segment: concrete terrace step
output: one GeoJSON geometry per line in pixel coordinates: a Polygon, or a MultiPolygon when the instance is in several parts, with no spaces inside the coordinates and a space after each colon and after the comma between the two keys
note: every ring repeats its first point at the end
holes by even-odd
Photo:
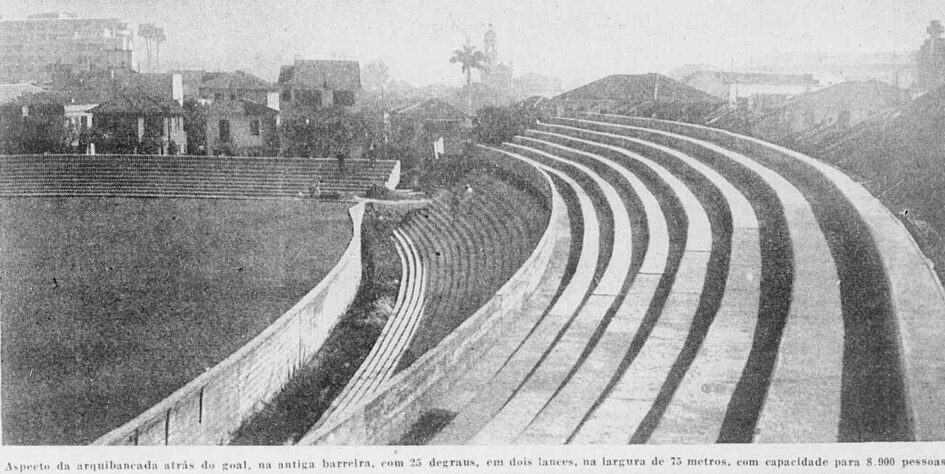
{"type": "Polygon", "coordinates": [[[840,275],[840,287],[845,309],[845,360],[844,409],[841,422],[841,437],[845,440],[940,440],[945,438],[945,414],[939,409],[945,390],[945,366],[938,355],[942,352],[945,328],[945,294],[929,263],[901,223],[875,198],[837,169],[799,153],[758,140],[708,128],[652,121],[649,127],[680,131],[751,154],[791,178],[809,194],[819,196],[814,202],[822,226],[832,235],[843,236],[831,240],[840,275]]]}
{"type": "MultiPolygon", "coordinates": [[[[642,269],[630,291],[626,316],[613,322],[585,364],[567,387],[562,390],[517,442],[536,443],[559,443],[570,441],[580,426],[595,434],[600,442],[626,442],[639,422],[647,412],[648,406],[636,411],[636,423],[626,404],[621,404],[622,416],[608,419],[601,417],[584,418],[595,405],[603,401],[602,412],[611,398],[603,398],[608,389],[620,388],[623,382],[640,384],[641,378],[626,382],[630,377],[625,375],[613,388],[607,385],[627,369],[621,363],[632,346],[632,342],[643,324],[647,306],[639,303],[653,300],[660,280],[674,288],[666,307],[661,307],[663,314],[647,341],[651,341],[673,318],[690,316],[697,311],[692,303],[689,310],[673,306],[674,294],[684,293],[698,295],[704,284],[700,277],[699,267],[705,267],[711,243],[708,219],[695,197],[680,181],[659,165],[642,159],[658,177],[669,184],[673,196],[660,196],[659,202],[674,199],[681,201],[682,211],[688,218],[688,237],[685,244],[673,258],[682,260],[678,266],[679,274],[667,268],[669,235],[656,198],[650,193],[646,198],[649,221],[660,222],[655,233],[651,230],[651,247],[657,255],[662,254],[663,268],[642,269]],[[614,426],[596,426],[601,420],[614,426]],[[613,323],[624,320],[622,327],[613,323]],[[664,275],[667,270],[673,274],[664,275]]],[[[606,163],[627,179],[639,181],[627,168],[603,156],[547,141],[531,138],[534,143],[543,144],[549,149],[555,149],[563,156],[581,154],[606,163]]],[[[644,376],[661,380],[671,368],[675,351],[662,347],[655,351],[645,346],[635,357],[643,359],[654,352],[663,359],[662,363],[649,362],[644,376]]],[[[686,339],[680,336],[678,344],[686,339]]]]}
{"type": "MultiPolygon", "coordinates": [[[[514,317],[507,318],[503,329],[496,332],[502,335],[476,363],[470,370],[466,371],[454,386],[442,389],[438,395],[434,397],[436,410],[453,413],[460,410],[476,397],[482,386],[489,382],[515,352],[563,292],[565,288],[569,261],[578,257],[571,254],[573,234],[569,232],[562,232],[555,238],[551,258],[551,263],[542,278],[536,293],[514,317]]],[[[567,213],[562,213],[558,225],[565,229],[570,229],[572,224],[567,213]]]]}
{"type": "Polygon", "coordinates": [[[747,171],[775,193],[787,225],[789,242],[794,264],[788,312],[784,320],[772,319],[770,327],[774,332],[766,332],[755,353],[764,345],[777,348],[777,359],[757,357],[754,367],[749,365],[748,377],[771,377],[767,384],[755,384],[748,389],[746,409],[752,412],[760,408],[757,421],[745,423],[735,436],[739,440],[777,441],[788,442],[801,440],[827,442],[838,440],[842,373],[843,322],[836,268],[829,248],[808,201],[799,190],[784,177],[746,156],[707,142],[682,135],[634,127],[609,124],[620,134],[653,139],[665,145],[681,146],[701,155],[711,154],[714,159],[728,162],[730,176],[747,171]]]}
{"type": "Polygon", "coordinates": [[[123,156],[107,155],[91,156],[79,155],[0,156],[0,195],[6,196],[75,195],[161,196],[178,194],[192,196],[252,198],[258,194],[262,197],[287,197],[291,194],[307,193],[309,186],[319,179],[322,192],[341,192],[364,193],[373,185],[384,185],[397,165],[389,161],[346,160],[344,173],[339,171],[336,160],[315,159],[271,158],[123,156]]]}
{"type": "MultiPolygon", "coordinates": [[[[540,361],[519,384],[513,395],[496,415],[472,441],[478,443],[511,442],[521,433],[558,389],[567,381],[584,356],[581,351],[573,351],[574,346],[589,346],[593,344],[596,334],[618,304],[624,293],[625,279],[629,276],[633,252],[628,211],[615,188],[608,182],[602,179],[581,164],[571,163],[576,172],[592,179],[603,192],[610,214],[614,216],[611,258],[606,263],[605,269],[592,293],[578,312],[558,335],[554,344],[548,347],[540,361]]],[[[516,153],[550,164],[557,161],[557,157],[510,144],[516,153]]]]}
{"type": "Polygon", "coordinates": [[[343,416],[347,410],[356,405],[370,395],[392,376],[400,360],[422,317],[428,278],[427,269],[413,240],[408,233],[396,229],[392,237],[395,242],[395,247],[401,262],[402,274],[397,300],[386,324],[367,357],[342,391],[322,417],[316,428],[325,422],[329,422],[333,416],[343,416]]]}
{"type": "MultiPolygon", "coordinates": [[[[459,386],[444,389],[437,407],[456,415],[434,439],[433,443],[476,443],[646,442],[657,443],[945,440],[945,415],[936,408],[945,395],[945,365],[937,355],[945,346],[945,293],[918,248],[894,217],[852,180],[830,167],[792,151],[735,134],[687,124],[626,117],[594,116],[572,119],[554,119],[498,151],[538,167],[575,190],[585,228],[575,275],[548,311],[537,309],[496,344],[497,354],[478,363],[459,386]],[[608,324],[599,324],[607,309],[583,301],[595,291],[589,256],[609,252],[593,245],[601,241],[599,215],[602,202],[610,207],[617,230],[621,217],[608,183],[592,194],[581,187],[593,181],[629,182],[634,174],[646,189],[659,208],[674,215],[663,226],[670,243],[664,276],[673,271],[676,277],[646,287],[647,271],[637,274],[629,291],[637,306],[622,308],[608,324]],[[910,272],[920,272],[917,284],[909,286],[910,272]],[[621,317],[634,322],[620,332],[621,317]],[[603,331],[596,336],[586,334],[593,327],[603,331]]],[[[492,208],[499,220],[511,218],[492,208]]]]}
{"type": "MultiPolygon", "coordinates": [[[[680,356],[676,365],[684,374],[676,385],[669,381],[662,388],[668,399],[661,401],[662,411],[657,427],[649,429],[649,442],[674,442],[711,443],[718,439],[728,404],[750,351],[758,306],[760,257],[756,217],[746,197],[715,171],[696,159],[670,148],[629,137],[558,125],[545,125],[536,133],[590,149],[647,160],[640,154],[645,154],[664,165],[673,173],[681,177],[699,175],[688,187],[695,190],[713,189],[720,204],[718,212],[708,212],[715,228],[730,229],[730,241],[717,243],[730,246],[727,276],[722,283],[723,294],[715,312],[708,317],[709,327],[690,333],[690,337],[702,337],[701,344],[680,356]]],[[[704,207],[712,207],[711,200],[705,197],[701,200],[704,207]]]]}
{"type": "MultiPolygon", "coordinates": [[[[580,257],[574,274],[565,289],[546,312],[541,313],[539,320],[528,332],[526,337],[507,358],[486,357],[476,364],[499,365],[499,370],[491,375],[486,383],[478,387],[475,394],[470,397],[468,385],[460,384],[461,390],[459,394],[449,393],[433,405],[453,408],[452,412],[458,412],[451,422],[446,426],[431,440],[431,444],[456,444],[468,441],[478,433],[502,407],[515,390],[541,358],[546,348],[550,346],[556,335],[568,322],[583,303],[590,292],[598,261],[600,228],[596,211],[589,196],[571,178],[556,170],[539,165],[543,171],[561,178],[576,192],[584,222],[580,257]],[[489,390],[483,390],[482,386],[488,386],[489,390]]],[[[523,161],[535,163],[527,158],[520,157],[523,161]]]]}
{"type": "MultiPolygon", "coordinates": [[[[632,256],[634,252],[630,231],[629,212],[613,185],[583,165],[576,162],[570,162],[577,171],[594,179],[603,192],[614,218],[614,228],[613,253],[604,273],[589,299],[558,338],[555,344],[548,348],[541,361],[520,384],[513,395],[492,420],[474,437],[473,442],[490,444],[512,442],[523,432],[548,402],[572,376],[577,368],[581,365],[586,354],[576,348],[593,346],[597,335],[621,302],[626,292],[626,283],[632,276],[630,272],[632,256]]],[[[545,161],[559,161],[558,157],[531,148],[510,144],[517,153],[545,161]]],[[[646,251],[643,266],[653,265],[651,254],[646,251]]]]}

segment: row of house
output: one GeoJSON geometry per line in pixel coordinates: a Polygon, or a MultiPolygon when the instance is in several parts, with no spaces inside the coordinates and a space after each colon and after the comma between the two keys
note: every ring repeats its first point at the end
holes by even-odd
{"type": "Polygon", "coordinates": [[[74,150],[85,153],[149,153],[164,154],[186,152],[186,137],[184,126],[180,77],[169,74],[138,74],[124,69],[75,75],[40,86],[29,84],[0,84],[0,120],[5,126],[28,120],[44,122],[52,125],[59,124],[74,150]]]}
{"type": "Polygon", "coordinates": [[[278,82],[273,84],[246,72],[173,71],[161,74],[140,74],[127,69],[115,69],[69,74],[53,79],[47,84],[0,84],[0,120],[15,120],[36,117],[35,106],[42,104],[53,105],[53,112],[75,138],[72,143],[84,153],[227,154],[257,155],[271,152],[281,115],[310,112],[321,107],[354,105],[361,89],[359,64],[355,61],[317,60],[296,60],[293,65],[283,66],[278,82]],[[187,131],[206,135],[204,140],[188,139],[187,131]],[[199,113],[187,113],[185,102],[189,108],[199,109],[199,113]],[[185,120],[200,120],[199,124],[185,124],[185,120]],[[200,143],[193,149],[188,149],[188,144],[200,143]]]}

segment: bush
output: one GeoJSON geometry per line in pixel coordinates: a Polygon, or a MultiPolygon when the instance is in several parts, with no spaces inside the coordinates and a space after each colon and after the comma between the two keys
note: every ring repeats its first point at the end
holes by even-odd
{"type": "Polygon", "coordinates": [[[213,148],[212,153],[215,156],[237,156],[237,151],[232,144],[228,143],[222,143],[213,148]]]}
{"type": "Polygon", "coordinates": [[[0,118],[0,123],[4,124],[0,128],[0,151],[7,154],[27,154],[64,153],[69,151],[70,138],[60,119],[53,117],[22,117],[15,116],[7,118],[0,118]]]}
{"type": "Polygon", "coordinates": [[[376,184],[372,184],[365,194],[366,197],[370,199],[389,200],[397,199],[399,197],[396,193],[384,186],[376,184]]]}

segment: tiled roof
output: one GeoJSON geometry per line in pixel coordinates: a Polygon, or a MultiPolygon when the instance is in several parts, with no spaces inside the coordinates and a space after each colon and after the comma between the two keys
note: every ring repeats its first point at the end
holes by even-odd
{"type": "Polygon", "coordinates": [[[331,90],[361,90],[359,62],[355,61],[339,60],[296,60],[292,66],[282,66],[279,77],[278,83],[294,85],[310,88],[323,88],[331,90]]]}
{"type": "Polygon", "coordinates": [[[775,85],[801,85],[814,86],[819,84],[812,74],[784,74],[762,73],[747,73],[715,71],[697,71],[687,76],[682,82],[688,82],[699,76],[709,76],[714,78],[724,84],[752,84],[775,85]]]}
{"type": "Polygon", "coordinates": [[[224,89],[229,89],[268,90],[272,89],[272,85],[266,81],[258,77],[243,71],[238,70],[233,72],[211,73],[205,75],[203,81],[200,85],[201,88],[224,89]]]}
{"type": "Polygon", "coordinates": [[[852,81],[839,84],[794,98],[785,105],[785,109],[791,109],[800,107],[821,106],[829,106],[833,104],[847,104],[877,102],[893,106],[898,106],[906,103],[906,98],[903,92],[894,86],[877,80],[870,81],[852,81]]]}
{"type": "Polygon", "coordinates": [[[184,110],[176,101],[149,97],[148,96],[133,94],[135,95],[121,95],[102,103],[89,111],[94,114],[113,115],[130,115],[143,116],[152,115],[175,116],[184,114],[184,110]]]}
{"type": "Polygon", "coordinates": [[[173,84],[173,74],[169,73],[142,73],[140,74],[127,74],[115,77],[115,81],[118,87],[126,95],[130,93],[152,97],[159,97],[165,99],[172,99],[171,95],[173,84]]]}
{"type": "Polygon", "coordinates": [[[559,95],[554,99],[569,101],[573,100],[608,101],[616,101],[630,103],[640,103],[656,101],[663,102],[688,102],[721,103],[720,99],[694,88],[657,73],[636,75],[611,75],[559,95]]]}
{"type": "Polygon", "coordinates": [[[429,120],[464,120],[470,117],[460,110],[446,102],[437,98],[429,98],[412,105],[396,111],[395,113],[399,115],[404,115],[429,120]]]}
{"type": "Polygon", "coordinates": [[[45,91],[45,89],[26,83],[19,83],[17,84],[0,84],[0,104],[4,104],[13,102],[20,97],[27,94],[33,94],[45,91]]]}
{"type": "Polygon", "coordinates": [[[214,115],[246,115],[250,116],[273,115],[279,114],[277,111],[266,106],[249,101],[243,100],[237,100],[235,101],[215,101],[209,105],[208,113],[214,115]]]}

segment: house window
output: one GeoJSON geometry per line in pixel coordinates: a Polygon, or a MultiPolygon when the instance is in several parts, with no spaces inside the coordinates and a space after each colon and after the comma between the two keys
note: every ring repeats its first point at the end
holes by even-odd
{"type": "Polygon", "coordinates": [[[280,96],[280,100],[284,102],[291,102],[292,100],[292,90],[289,88],[287,88],[282,91],[280,96]]]}
{"type": "Polygon", "coordinates": [[[353,91],[347,90],[343,90],[339,91],[333,91],[333,101],[335,105],[350,106],[354,105],[355,101],[355,96],[353,91]]]}
{"type": "Polygon", "coordinates": [[[260,132],[260,121],[258,120],[252,120],[250,123],[250,134],[254,136],[259,136],[260,132]]]}
{"type": "Polygon", "coordinates": [[[230,99],[232,100],[236,100],[237,99],[237,95],[235,93],[231,93],[230,95],[230,99]]]}
{"type": "Polygon", "coordinates": [[[228,120],[219,120],[219,141],[224,142],[230,142],[230,125],[228,120]]]}
{"type": "Polygon", "coordinates": [[[223,100],[224,96],[225,95],[221,92],[217,92],[215,93],[214,94],[214,100],[223,100]]]}
{"type": "Polygon", "coordinates": [[[81,125],[81,129],[85,129],[88,128],[89,124],[88,123],[88,116],[83,115],[80,119],[81,125]]]}
{"type": "Polygon", "coordinates": [[[321,91],[317,90],[303,90],[298,93],[300,105],[305,106],[312,106],[314,107],[321,106],[322,102],[321,91]]]}

